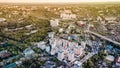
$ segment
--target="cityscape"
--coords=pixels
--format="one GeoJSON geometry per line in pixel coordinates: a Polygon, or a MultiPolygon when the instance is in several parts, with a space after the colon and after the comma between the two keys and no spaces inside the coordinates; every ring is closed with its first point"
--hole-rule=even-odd
{"type": "Polygon", "coordinates": [[[36,3],[38,4],[32,3],[0,3],[0,68],[120,68],[120,2],[98,2],[96,3],[91,2],[87,3],[36,3]]]}

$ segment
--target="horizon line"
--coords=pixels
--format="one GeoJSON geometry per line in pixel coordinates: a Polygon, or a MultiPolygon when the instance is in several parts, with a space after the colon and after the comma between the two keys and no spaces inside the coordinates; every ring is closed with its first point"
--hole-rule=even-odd
{"type": "Polygon", "coordinates": [[[98,4],[104,4],[102,3],[106,4],[104,3],[111,3],[109,4],[113,3],[117,4],[115,3],[120,3],[120,1],[111,1],[109,2],[0,2],[0,3],[7,4],[85,4],[90,3],[88,4],[93,3],[91,4],[95,3],[93,4],[97,3],[98,4]]]}

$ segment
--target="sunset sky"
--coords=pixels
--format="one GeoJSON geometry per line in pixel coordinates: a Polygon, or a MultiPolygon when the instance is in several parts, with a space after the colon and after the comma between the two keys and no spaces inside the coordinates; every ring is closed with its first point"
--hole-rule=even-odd
{"type": "Polygon", "coordinates": [[[54,2],[52,3],[57,2],[120,2],[120,0],[0,0],[0,2],[5,2],[18,3],[43,3],[41,2],[50,3],[54,2]]]}

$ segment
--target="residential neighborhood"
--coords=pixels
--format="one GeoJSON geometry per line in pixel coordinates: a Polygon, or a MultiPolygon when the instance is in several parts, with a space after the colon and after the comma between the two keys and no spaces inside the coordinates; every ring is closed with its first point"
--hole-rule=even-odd
{"type": "Polygon", "coordinates": [[[89,3],[91,4],[34,4],[25,4],[27,5],[19,4],[0,4],[0,68],[120,68],[120,8],[120,4],[117,3],[113,4],[95,4],[89,3]]]}

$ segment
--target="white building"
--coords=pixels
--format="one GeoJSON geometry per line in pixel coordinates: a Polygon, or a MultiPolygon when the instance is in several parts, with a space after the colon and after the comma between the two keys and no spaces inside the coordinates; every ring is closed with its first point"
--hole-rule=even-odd
{"type": "Polygon", "coordinates": [[[57,43],[57,40],[55,39],[50,39],[49,41],[52,49],[56,47],[57,43]]]}
{"type": "Polygon", "coordinates": [[[63,28],[60,28],[59,31],[59,33],[62,33],[64,31],[63,28]]]}
{"type": "Polygon", "coordinates": [[[110,21],[115,21],[116,19],[116,17],[105,17],[105,20],[110,21]]]}
{"type": "Polygon", "coordinates": [[[55,32],[49,32],[48,35],[49,38],[54,38],[55,32]]]}
{"type": "Polygon", "coordinates": [[[46,42],[42,41],[38,43],[36,43],[36,44],[38,48],[42,48],[40,47],[44,45],[45,47],[46,42]]]}
{"type": "Polygon", "coordinates": [[[4,18],[0,18],[0,22],[5,22],[7,20],[4,18]]]}
{"type": "Polygon", "coordinates": [[[86,46],[86,42],[82,41],[81,40],[81,45],[84,49],[86,46]]]}
{"type": "Polygon", "coordinates": [[[32,24],[30,25],[25,26],[25,28],[30,29],[32,28],[30,27],[34,26],[32,24]]]}
{"type": "Polygon", "coordinates": [[[50,51],[50,46],[46,46],[45,51],[49,53],[50,51]]]}
{"type": "Polygon", "coordinates": [[[52,49],[50,53],[51,55],[55,55],[55,53],[59,50],[53,49],[52,49]]]}
{"type": "Polygon", "coordinates": [[[63,60],[65,55],[64,56],[64,52],[58,52],[58,54],[57,59],[61,61],[63,60]]]}
{"type": "Polygon", "coordinates": [[[28,33],[25,33],[25,35],[28,35],[38,32],[38,30],[33,30],[28,33]]]}
{"type": "Polygon", "coordinates": [[[69,52],[68,55],[68,60],[72,62],[73,61],[75,60],[75,56],[73,52],[69,52]]]}
{"type": "Polygon", "coordinates": [[[60,14],[60,18],[63,19],[75,19],[76,18],[76,14],[69,13],[65,12],[64,12],[60,14]]]}
{"type": "Polygon", "coordinates": [[[29,33],[31,34],[35,33],[39,30],[33,30],[29,33]]]}
{"type": "Polygon", "coordinates": [[[55,27],[59,26],[59,20],[57,19],[53,20],[50,20],[50,23],[51,27],[55,27]]]}
{"type": "Polygon", "coordinates": [[[106,55],[106,60],[113,62],[115,58],[113,57],[115,56],[109,55],[107,57],[106,55]]]}
{"type": "Polygon", "coordinates": [[[23,51],[23,52],[25,56],[26,57],[30,57],[35,53],[32,49],[28,48],[23,51]]]}
{"type": "Polygon", "coordinates": [[[102,21],[103,20],[99,15],[97,18],[97,21],[102,21]]]}
{"type": "Polygon", "coordinates": [[[42,50],[46,49],[46,47],[45,42],[39,42],[38,44],[37,42],[37,47],[42,49],[42,50]]]}

